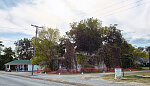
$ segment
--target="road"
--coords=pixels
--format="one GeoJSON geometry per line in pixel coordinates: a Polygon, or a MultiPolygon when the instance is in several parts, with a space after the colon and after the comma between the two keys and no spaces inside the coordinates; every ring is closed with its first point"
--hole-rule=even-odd
{"type": "Polygon", "coordinates": [[[34,75],[36,76],[31,76],[31,73],[29,72],[8,72],[0,71],[0,86],[74,86],[72,85],[81,86],[147,86],[141,83],[137,83],[133,82],[132,83],[120,82],[115,82],[110,80],[110,81],[105,80],[101,77],[104,75],[111,74],[113,73],[99,73],[83,74],[74,74],[66,75],[50,74],[41,74],[35,73],[34,75]],[[45,80],[40,80],[43,79],[45,80]]]}
{"type": "Polygon", "coordinates": [[[4,74],[0,73],[0,86],[74,86],[72,85],[66,84],[53,82],[49,81],[40,80],[36,79],[34,79],[23,77],[11,75],[4,74]]]}

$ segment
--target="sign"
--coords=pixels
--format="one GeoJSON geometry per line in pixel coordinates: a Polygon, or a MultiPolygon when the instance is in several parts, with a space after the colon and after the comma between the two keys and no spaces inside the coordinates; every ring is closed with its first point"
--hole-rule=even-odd
{"type": "Polygon", "coordinates": [[[115,68],[115,80],[116,80],[118,76],[119,80],[122,76],[122,69],[120,68],[115,68]]]}

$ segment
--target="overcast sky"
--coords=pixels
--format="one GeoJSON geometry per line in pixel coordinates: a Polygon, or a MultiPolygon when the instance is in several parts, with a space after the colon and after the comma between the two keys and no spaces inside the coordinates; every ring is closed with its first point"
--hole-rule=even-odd
{"type": "Polygon", "coordinates": [[[69,23],[75,22],[88,18],[92,17],[97,18],[101,20],[103,24],[103,26],[113,24],[118,24],[118,28],[122,30],[123,30],[122,33],[125,39],[134,46],[150,46],[150,0],[0,0],[0,39],[6,47],[7,47],[11,46],[14,50],[14,42],[20,39],[33,37],[35,34],[35,28],[31,27],[31,24],[35,24],[40,26],[44,26],[54,28],[58,28],[60,31],[61,35],[64,35],[66,31],[69,31],[70,29],[69,23]]]}

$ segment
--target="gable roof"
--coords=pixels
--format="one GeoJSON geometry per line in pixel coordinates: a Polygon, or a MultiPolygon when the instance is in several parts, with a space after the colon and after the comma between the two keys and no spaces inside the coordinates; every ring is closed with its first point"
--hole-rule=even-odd
{"type": "Polygon", "coordinates": [[[31,64],[31,60],[16,60],[9,62],[4,65],[10,65],[8,64],[13,65],[26,65],[24,64],[28,65],[26,64],[31,64]]]}

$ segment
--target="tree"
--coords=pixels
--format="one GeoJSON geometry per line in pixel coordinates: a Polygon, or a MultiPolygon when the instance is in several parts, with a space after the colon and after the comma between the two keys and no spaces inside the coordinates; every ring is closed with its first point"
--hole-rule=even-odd
{"type": "Polygon", "coordinates": [[[146,54],[147,52],[144,50],[139,48],[135,48],[134,51],[134,53],[133,54],[136,59],[141,58],[146,58],[147,57],[146,54]]]}
{"type": "Polygon", "coordinates": [[[25,38],[20,40],[19,40],[13,44],[17,45],[16,46],[17,55],[17,59],[28,60],[30,60],[33,56],[33,48],[31,44],[32,40],[28,39],[29,38],[25,38]]]}
{"type": "Polygon", "coordinates": [[[114,68],[118,66],[121,66],[120,53],[120,48],[118,47],[112,46],[109,44],[105,44],[103,45],[98,49],[97,54],[98,57],[102,59],[98,61],[104,61],[104,62],[108,68],[114,68]]]}
{"type": "MultiPolygon", "coordinates": [[[[144,57],[144,52],[136,52],[135,48],[130,44],[122,37],[121,30],[117,29],[117,24],[113,24],[115,25],[110,25],[109,27],[105,26],[107,27],[103,27],[103,31],[101,32],[103,32],[102,39],[103,37],[103,42],[106,44],[110,44],[112,46],[120,48],[120,55],[121,63],[121,67],[125,68],[130,67],[135,67],[136,63],[134,62],[138,60],[136,59],[140,58],[136,56],[138,55],[139,53],[141,57],[142,53],[144,57]]],[[[140,49],[142,49],[141,47],[140,49]]]]}
{"type": "Polygon", "coordinates": [[[108,28],[107,26],[103,27],[103,31],[101,32],[103,32],[102,37],[103,37],[103,41],[106,43],[108,43],[112,45],[116,45],[119,46],[125,41],[123,37],[122,38],[121,30],[117,29],[117,24],[113,24],[115,25],[110,25],[108,28]]]}
{"type": "Polygon", "coordinates": [[[3,50],[4,54],[5,55],[1,55],[0,58],[0,70],[4,70],[5,68],[4,64],[9,63],[7,62],[13,61],[14,58],[13,58],[15,54],[15,52],[13,52],[11,47],[7,48],[6,48],[3,50]]]}
{"type": "Polygon", "coordinates": [[[67,33],[68,36],[74,41],[76,46],[78,47],[76,49],[79,53],[80,51],[83,52],[88,52],[86,53],[91,54],[99,48],[100,44],[102,44],[101,33],[101,21],[97,20],[99,19],[88,18],[90,19],[80,21],[79,23],[77,22],[75,22],[71,24],[71,28],[70,32],[67,33]]]}
{"type": "Polygon", "coordinates": [[[144,51],[145,48],[143,47],[138,47],[138,49],[141,49],[139,50],[144,51]]]}
{"type": "Polygon", "coordinates": [[[119,46],[121,50],[121,67],[124,68],[134,67],[134,64],[135,60],[133,59],[135,59],[133,54],[134,52],[134,47],[126,41],[122,42],[124,43],[120,43],[122,44],[119,46]]]}
{"type": "Polygon", "coordinates": [[[60,41],[58,49],[59,51],[59,56],[62,57],[63,57],[63,56],[65,53],[65,45],[66,47],[65,40],[67,39],[63,38],[59,38],[61,39],[58,41],[60,41]]]}
{"type": "Polygon", "coordinates": [[[66,42],[66,52],[65,55],[64,53],[65,61],[64,63],[66,68],[69,69],[74,69],[74,65],[75,65],[77,70],[77,60],[75,54],[74,46],[69,40],[68,38],[65,42],[66,42]]]}
{"type": "Polygon", "coordinates": [[[85,59],[86,61],[86,55],[85,57],[84,53],[80,52],[81,53],[76,53],[78,63],[83,67],[84,65],[85,59]]]}
{"type": "Polygon", "coordinates": [[[14,56],[15,58],[15,51],[14,53],[11,47],[7,47],[9,48],[6,48],[3,50],[4,54],[4,58],[5,56],[8,60],[12,61],[13,59],[14,56]]]}
{"type": "Polygon", "coordinates": [[[149,56],[149,71],[150,69],[150,47],[149,45],[146,49],[147,52],[148,50],[149,56]]]}
{"type": "MultiPolygon", "coordinates": [[[[58,63],[57,58],[59,54],[58,49],[58,45],[59,47],[58,42],[60,38],[59,31],[58,29],[47,28],[49,29],[45,30],[47,29],[42,29],[39,33],[38,37],[37,38],[36,50],[35,55],[36,55],[35,58],[35,63],[40,65],[42,66],[46,66],[52,70],[56,70],[58,68],[58,64],[56,63],[58,63]],[[56,64],[53,64],[54,63],[56,64]]],[[[34,44],[34,41],[31,43],[34,44]]]]}
{"type": "Polygon", "coordinates": [[[143,49],[145,48],[139,47],[140,48],[135,48],[130,44],[126,41],[125,41],[121,44],[120,49],[121,47],[121,59],[122,67],[125,68],[134,67],[135,68],[139,67],[139,66],[136,61],[139,61],[140,58],[146,58],[147,52],[143,49]]]}

